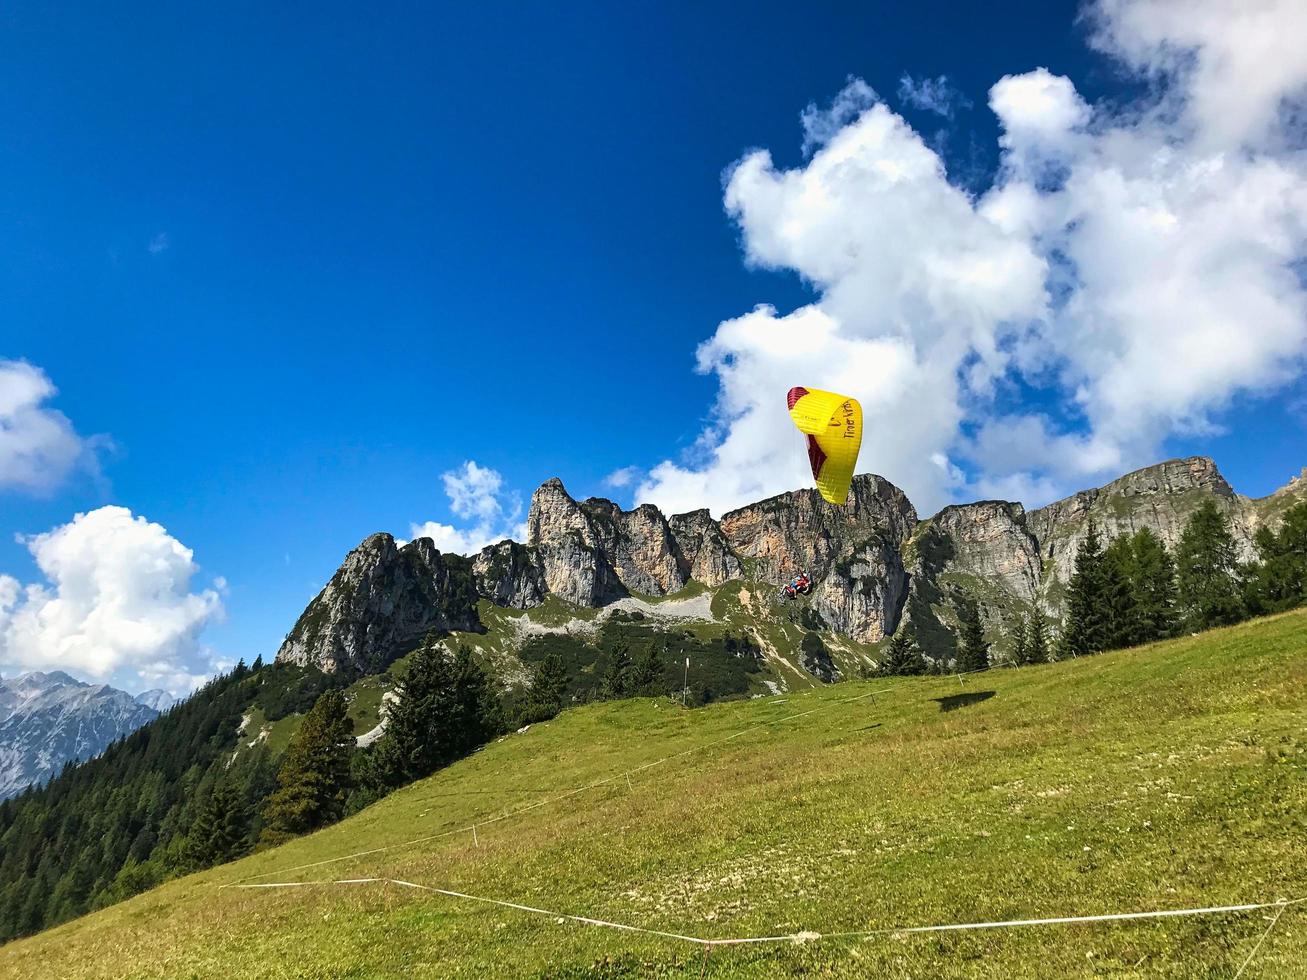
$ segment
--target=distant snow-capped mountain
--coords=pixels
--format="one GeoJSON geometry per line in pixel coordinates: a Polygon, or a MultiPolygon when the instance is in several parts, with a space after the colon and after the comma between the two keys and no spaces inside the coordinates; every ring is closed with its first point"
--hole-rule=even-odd
{"type": "Polygon", "coordinates": [[[136,703],[153,709],[159,713],[165,712],[178,701],[168,692],[161,689],[153,689],[137,695],[134,699],[136,703]]]}
{"type": "Polygon", "coordinates": [[[68,760],[88,760],[103,751],[110,743],[156,717],[172,703],[173,698],[164,691],[151,691],[136,697],[108,686],[84,683],[60,671],[26,673],[0,682],[0,800],[17,794],[29,785],[42,783],[58,773],[68,760]]]}

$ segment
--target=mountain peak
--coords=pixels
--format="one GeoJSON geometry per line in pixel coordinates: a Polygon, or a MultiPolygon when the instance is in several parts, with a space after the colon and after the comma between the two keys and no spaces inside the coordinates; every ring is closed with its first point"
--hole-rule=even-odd
{"type": "Polygon", "coordinates": [[[1304,467],[1299,475],[1292,477],[1287,484],[1275,491],[1271,496],[1297,495],[1307,493],[1307,467],[1304,467]]]}
{"type": "Polygon", "coordinates": [[[134,701],[138,704],[146,706],[157,712],[162,713],[176,703],[178,699],[172,696],[169,692],[162,689],[151,689],[135,696],[134,701]]]}
{"type": "Polygon", "coordinates": [[[1106,485],[1102,489],[1154,486],[1174,490],[1188,487],[1207,490],[1225,496],[1234,496],[1234,491],[1213,460],[1205,455],[1171,459],[1130,472],[1106,485]]]}
{"type": "Polygon", "coordinates": [[[467,558],[439,553],[430,538],[418,538],[399,549],[390,533],[372,534],[348,554],[330,581],[303,611],[276,655],[278,661],[317,666],[326,671],[378,672],[396,658],[414,649],[431,630],[481,631],[475,606],[476,590],[467,558]]]}

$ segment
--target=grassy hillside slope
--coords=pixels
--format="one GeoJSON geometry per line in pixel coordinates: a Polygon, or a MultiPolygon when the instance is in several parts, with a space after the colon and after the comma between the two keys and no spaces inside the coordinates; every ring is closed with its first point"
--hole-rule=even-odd
{"type": "MultiPolygon", "coordinates": [[[[888,927],[1232,904],[1307,897],[1307,611],[1190,638],[1069,663],[957,677],[855,682],[684,712],[664,699],[592,704],[513,736],[322,833],[163,887],[0,951],[0,975],[34,977],[745,976],[1232,976],[1270,923],[1265,913],[960,933],[836,938],[828,934],[888,927]],[[674,940],[602,928],[392,885],[364,884],[257,890],[218,887],[253,877],[263,883],[385,877],[577,915],[708,938],[822,932],[823,940],[705,949],[674,940]]],[[[1307,958],[1306,904],[1287,907],[1244,976],[1301,977],[1307,958]]]]}

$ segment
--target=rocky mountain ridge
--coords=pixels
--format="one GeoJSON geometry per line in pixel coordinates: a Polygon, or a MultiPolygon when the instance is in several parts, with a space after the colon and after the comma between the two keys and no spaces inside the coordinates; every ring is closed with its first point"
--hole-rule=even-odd
{"type": "MultiPolygon", "coordinates": [[[[0,681],[0,800],[17,794],[30,785],[41,784],[59,772],[67,761],[90,759],[104,750],[111,742],[159,716],[160,710],[112,687],[81,682],[60,671],[28,673],[0,681]]],[[[167,697],[166,692],[146,692],[167,697]]]]}
{"type": "Polygon", "coordinates": [[[735,579],[764,584],[767,591],[805,569],[817,584],[802,604],[805,627],[864,644],[876,643],[909,620],[931,656],[950,657],[957,599],[964,593],[977,600],[988,625],[1038,606],[1057,622],[1076,549],[1092,519],[1106,538],[1150,526],[1173,549],[1188,517],[1207,498],[1225,511],[1244,557],[1251,557],[1253,533],[1295,500],[1307,498],[1307,472],[1267,498],[1253,500],[1236,494],[1209,458],[1193,457],[1158,464],[1029,512],[1018,502],[988,501],[950,506],[922,522],[903,491],[877,475],[858,475],[845,506],[831,507],[812,489],[781,494],[714,518],[705,510],[667,517],[651,504],[625,510],[602,497],[575,501],[556,477],[543,484],[532,496],[526,544],[504,540],[469,559],[439,553],[427,538],[399,546],[389,534],[373,535],[356,548],[296,624],[277,655],[279,660],[361,672],[375,671],[409,650],[430,630],[479,631],[478,598],[511,609],[534,609],[552,596],[578,607],[604,607],[630,596],[664,597],[694,586],[715,589],[735,579]]]}
{"type": "Polygon", "coordinates": [[[937,637],[937,642],[925,644],[937,655],[951,655],[951,638],[939,628],[955,622],[955,601],[962,590],[978,599],[985,624],[997,629],[1003,619],[1038,608],[1057,624],[1063,617],[1063,597],[1073,571],[1075,554],[1093,521],[1104,541],[1148,527],[1174,552],[1189,517],[1207,500],[1213,500],[1226,517],[1242,561],[1254,559],[1253,535],[1262,524],[1275,524],[1283,510],[1298,500],[1307,500],[1307,471],[1264,499],[1253,499],[1237,494],[1208,457],[1191,457],[1166,461],[1130,473],[1099,488],[1089,489],[1027,513],[1019,503],[992,501],[950,506],[920,525],[909,547],[914,585],[908,616],[922,635],[937,637]]]}

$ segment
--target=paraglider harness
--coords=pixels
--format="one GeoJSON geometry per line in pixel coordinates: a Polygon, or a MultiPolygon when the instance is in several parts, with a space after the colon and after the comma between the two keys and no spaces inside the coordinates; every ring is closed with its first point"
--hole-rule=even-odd
{"type": "Polygon", "coordinates": [[[793,600],[799,595],[806,595],[811,592],[812,582],[810,575],[804,570],[790,582],[783,586],[778,597],[787,600],[793,600]]]}

